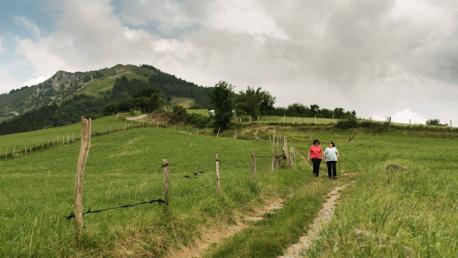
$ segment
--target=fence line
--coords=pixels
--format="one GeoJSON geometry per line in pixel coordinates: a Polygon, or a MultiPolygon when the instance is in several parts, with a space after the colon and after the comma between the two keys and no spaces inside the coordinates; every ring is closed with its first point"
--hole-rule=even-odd
{"type": "MultiPolygon", "coordinates": [[[[17,150],[15,146],[11,147],[7,147],[5,152],[0,155],[0,160],[12,159],[30,154],[34,152],[43,151],[53,147],[74,143],[80,140],[80,137],[75,137],[73,133],[71,135],[57,136],[54,141],[49,136],[47,140],[40,140],[40,141],[28,146],[25,146],[23,150],[17,150]]],[[[148,127],[152,127],[155,126],[146,123],[134,122],[132,123],[125,123],[123,127],[113,128],[105,128],[101,130],[95,130],[91,132],[91,137],[96,137],[133,129],[148,127]]]]}

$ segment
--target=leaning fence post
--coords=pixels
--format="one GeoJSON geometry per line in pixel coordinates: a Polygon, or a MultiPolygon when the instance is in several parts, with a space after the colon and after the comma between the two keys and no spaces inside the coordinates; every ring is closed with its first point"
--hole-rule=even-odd
{"type": "Polygon", "coordinates": [[[163,181],[163,192],[165,204],[168,206],[169,204],[169,192],[170,188],[169,177],[169,163],[167,159],[163,159],[162,162],[163,181]]]}
{"type": "Polygon", "coordinates": [[[86,163],[90,147],[91,135],[91,119],[85,119],[83,116],[81,122],[82,126],[81,135],[81,144],[79,156],[77,165],[77,169],[75,181],[75,193],[74,214],[76,235],[76,239],[78,242],[81,240],[83,231],[83,189],[84,175],[86,163]]]}
{"type": "Polygon", "coordinates": [[[218,194],[221,194],[221,162],[217,153],[215,158],[216,164],[216,189],[218,194]]]}
{"type": "Polygon", "coordinates": [[[256,169],[257,171],[256,164],[256,156],[254,151],[252,151],[251,154],[251,167],[253,176],[256,176],[256,169]]]}

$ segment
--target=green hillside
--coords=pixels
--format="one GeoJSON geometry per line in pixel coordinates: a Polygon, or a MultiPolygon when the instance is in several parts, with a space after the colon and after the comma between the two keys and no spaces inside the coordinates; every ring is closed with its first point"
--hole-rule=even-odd
{"type": "MultiPolygon", "coordinates": [[[[197,135],[195,130],[187,131],[183,128],[145,128],[129,130],[93,138],[86,172],[84,209],[96,210],[147,201],[162,197],[161,159],[167,158],[171,165],[171,203],[168,212],[156,204],[113,210],[85,216],[84,243],[78,248],[73,241],[73,222],[64,218],[72,211],[74,176],[79,144],[62,145],[14,159],[0,160],[0,189],[2,193],[0,213],[0,256],[82,256],[86,257],[115,256],[145,256],[162,257],[174,250],[198,240],[210,228],[234,225],[242,214],[251,213],[263,203],[276,198],[283,198],[284,206],[279,211],[267,214],[258,222],[248,223],[247,227],[233,236],[209,247],[205,252],[205,257],[277,257],[291,244],[296,243],[316,214],[325,196],[333,187],[353,181],[345,191],[329,230],[324,232],[306,256],[319,257],[453,257],[456,241],[458,219],[456,202],[457,192],[456,157],[450,154],[458,151],[453,139],[410,135],[395,131],[379,133],[369,130],[340,130],[325,126],[283,126],[252,124],[240,130],[237,135],[244,140],[233,139],[234,131],[225,131],[221,137],[197,135]],[[311,140],[335,141],[342,155],[339,180],[327,180],[324,163],[320,178],[312,178],[309,165],[302,161],[311,140]],[[296,167],[271,172],[269,136],[273,130],[288,137],[289,143],[297,148],[296,167]],[[215,195],[215,153],[219,153],[222,161],[222,196],[215,195]],[[256,178],[250,172],[250,151],[258,155],[256,178]],[[255,142],[255,134],[262,139],[255,142]]],[[[78,125],[57,128],[0,137],[0,150],[6,146],[19,145],[77,132],[78,125]]],[[[123,125],[115,117],[94,120],[94,130],[123,125]]]]}
{"type": "Polygon", "coordinates": [[[84,95],[101,99],[110,97],[116,81],[125,78],[130,82],[132,81],[143,82],[146,87],[154,88],[162,93],[166,98],[179,97],[192,99],[197,104],[203,106],[208,106],[208,95],[209,89],[199,86],[163,72],[151,66],[145,65],[140,66],[130,65],[117,65],[112,67],[94,71],[70,73],[64,71],[60,71],[47,80],[37,85],[24,87],[20,89],[14,90],[7,94],[0,95],[0,122],[12,119],[28,112],[52,105],[60,105],[76,96],[84,95]]]}

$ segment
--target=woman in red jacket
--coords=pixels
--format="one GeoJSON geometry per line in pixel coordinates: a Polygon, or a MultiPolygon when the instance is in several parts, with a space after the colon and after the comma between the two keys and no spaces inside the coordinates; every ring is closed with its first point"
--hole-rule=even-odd
{"type": "Polygon", "coordinates": [[[317,177],[319,176],[319,172],[321,161],[323,158],[323,150],[321,146],[320,141],[317,139],[313,141],[313,145],[309,147],[308,158],[309,162],[311,161],[313,165],[313,174],[317,177]]]}

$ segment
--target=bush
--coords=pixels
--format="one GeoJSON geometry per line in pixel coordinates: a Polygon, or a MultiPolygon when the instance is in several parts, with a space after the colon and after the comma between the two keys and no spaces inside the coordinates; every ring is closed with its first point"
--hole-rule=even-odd
{"type": "Polygon", "coordinates": [[[199,114],[190,114],[188,118],[188,123],[198,128],[202,128],[213,127],[213,121],[210,117],[199,114]]]}
{"type": "Polygon", "coordinates": [[[180,122],[184,123],[188,121],[189,117],[189,116],[185,108],[181,106],[174,106],[173,109],[171,118],[171,122],[174,123],[180,123],[180,122]]]}
{"type": "Polygon", "coordinates": [[[426,125],[435,126],[442,126],[442,124],[441,124],[439,119],[430,119],[426,121],[426,125]]]}
{"type": "Polygon", "coordinates": [[[336,123],[335,127],[341,129],[347,129],[356,128],[358,127],[358,123],[356,119],[349,119],[345,120],[340,120],[336,123]]]}

